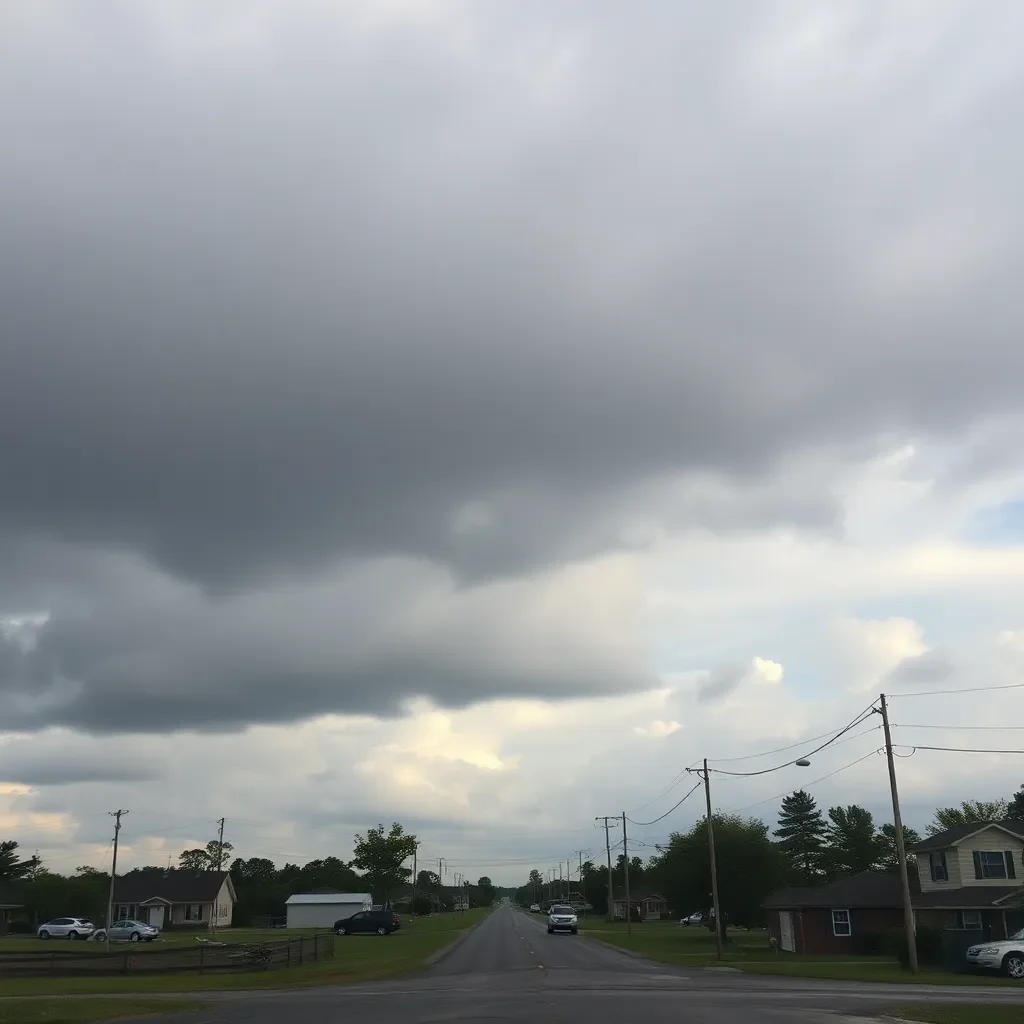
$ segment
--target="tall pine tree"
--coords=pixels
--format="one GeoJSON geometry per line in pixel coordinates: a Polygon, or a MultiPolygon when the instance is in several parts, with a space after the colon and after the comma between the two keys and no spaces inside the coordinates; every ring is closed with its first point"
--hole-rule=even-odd
{"type": "Polygon", "coordinates": [[[783,799],[779,815],[779,827],[774,833],[797,877],[805,884],[810,884],[820,877],[821,859],[824,843],[825,823],[813,797],[801,789],[783,799]]]}
{"type": "Polygon", "coordinates": [[[859,805],[831,807],[829,811],[828,843],[825,855],[830,875],[843,874],[855,874],[877,868],[884,855],[883,845],[876,831],[871,813],[859,805]]]}

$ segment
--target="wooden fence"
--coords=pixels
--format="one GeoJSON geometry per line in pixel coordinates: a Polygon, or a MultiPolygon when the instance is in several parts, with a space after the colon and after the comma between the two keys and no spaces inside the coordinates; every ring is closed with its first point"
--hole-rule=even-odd
{"type": "Polygon", "coordinates": [[[175,972],[218,973],[253,971],[295,967],[333,957],[335,936],[331,933],[259,943],[241,944],[197,943],[193,946],[142,950],[134,944],[110,953],[66,950],[0,951],[0,976],[86,976],[175,972]]]}

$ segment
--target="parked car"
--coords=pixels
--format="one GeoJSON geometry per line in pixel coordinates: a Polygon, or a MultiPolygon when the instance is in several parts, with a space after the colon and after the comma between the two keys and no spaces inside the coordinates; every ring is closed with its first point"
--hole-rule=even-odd
{"type": "Polygon", "coordinates": [[[559,931],[567,931],[574,935],[578,933],[578,921],[576,913],[570,905],[553,905],[549,913],[547,930],[549,934],[559,931]]]}
{"type": "Polygon", "coordinates": [[[540,904],[534,903],[529,908],[530,912],[535,913],[540,913],[541,911],[540,904]]]}
{"type": "Polygon", "coordinates": [[[983,943],[970,947],[967,951],[966,957],[968,965],[977,969],[998,971],[1018,980],[1024,980],[1024,928],[1007,939],[983,943]]]}
{"type": "Polygon", "coordinates": [[[108,931],[101,929],[94,934],[97,941],[105,941],[109,935],[110,942],[120,942],[124,941],[137,942],[143,941],[150,942],[159,937],[159,930],[151,925],[131,919],[118,920],[111,926],[108,931]]]}
{"type": "Polygon", "coordinates": [[[685,925],[701,925],[704,921],[704,917],[703,913],[698,911],[691,914],[682,919],[681,923],[685,925]]]}
{"type": "Polygon", "coordinates": [[[93,935],[95,928],[92,922],[86,918],[63,917],[55,919],[40,926],[37,932],[39,938],[46,940],[52,938],[66,938],[70,940],[81,939],[87,939],[93,935]]]}
{"type": "Polygon", "coordinates": [[[335,934],[341,936],[349,934],[372,934],[387,935],[400,928],[400,919],[394,911],[388,910],[372,910],[359,912],[349,917],[335,922],[334,927],[335,934]]]}

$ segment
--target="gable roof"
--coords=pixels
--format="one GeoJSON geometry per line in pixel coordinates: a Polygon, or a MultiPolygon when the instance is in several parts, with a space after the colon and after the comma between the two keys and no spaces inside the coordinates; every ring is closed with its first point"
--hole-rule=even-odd
{"type": "Polygon", "coordinates": [[[918,853],[944,849],[956,845],[988,828],[996,828],[1024,841],[1024,821],[1012,819],[1004,819],[997,822],[972,822],[958,825],[925,839],[911,847],[910,852],[918,853]]]}
{"type": "Polygon", "coordinates": [[[134,872],[115,878],[113,902],[139,904],[152,900],[161,900],[170,904],[214,903],[226,878],[231,901],[236,901],[233,885],[228,871],[191,872],[175,869],[164,872],[134,872]]]}
{"type": "Polygon", "coordinates": [[[311,904],[326,905],[342,904],[347,905],[364,903],[372,898],[371,893],[344,893],[333,891],[327,892],[296,893],[292,895],[285,901],[285,905],[307,905],[311,904]]]}
{"type": "Polygon", "coordinates": [[[761,905],[763,909],[796,909],[806,907],[841,908],[861,907],[880,908],[902,908],[902,896],[900,879],[898,875],[874,871],[869,871],[834,881],[826,885],[811,887],[785,887],[771,894],[761,905]]]}

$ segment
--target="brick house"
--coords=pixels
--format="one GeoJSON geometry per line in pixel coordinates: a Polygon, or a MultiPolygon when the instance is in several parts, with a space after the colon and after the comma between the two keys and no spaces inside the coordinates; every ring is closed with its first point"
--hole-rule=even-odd
{"type": "Polygon", "coordinates": [[[785,887],[770,895],[761,905],[766,912],[768,930],[782,951],[815,954],[854,954],[860,936],[881,935],[903,927],[901,886],[898,875],[874,871],[868,871],[816,887],[785,887]]]}

